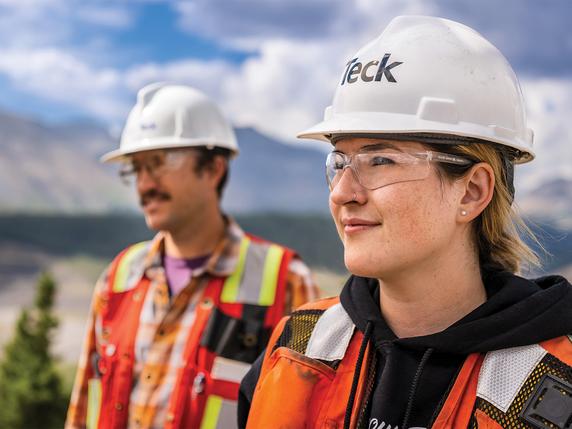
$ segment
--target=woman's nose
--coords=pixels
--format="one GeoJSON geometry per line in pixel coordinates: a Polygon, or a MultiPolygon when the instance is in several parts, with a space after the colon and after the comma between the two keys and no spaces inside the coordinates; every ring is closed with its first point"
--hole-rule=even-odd
{"type": "Polygon", "coordinates": [[[364,194],[364,189],[358,181],[357,175],[350,166],[346,166],[341,174],[341,177],[333,188],[330,193],[330,199],[332,203],[340,205],[346,204],[352,202],[357,202],[357,196],[364,194]]]}

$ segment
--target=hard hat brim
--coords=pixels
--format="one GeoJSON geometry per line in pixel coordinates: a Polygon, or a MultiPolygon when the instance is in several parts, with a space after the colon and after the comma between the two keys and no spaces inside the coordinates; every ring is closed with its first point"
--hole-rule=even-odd
{"type": "MultiPolygon", "coordinates": [[[[445,128],[442,122],[431,121],[418,118],[413,118],[409,115],[383,112],[357,112],[355,113],[334,114],[329,118],[308,129],[303,131],[296,136],[301,139],[312,139],[329,142],[332,136],[365,134],[370,135],[377,135],[381,137],[385,134],[408,134],[431,133],[474,138],[511,147],[522,153],[521,157],[515,160],[516,163],[525,163],[533,160],[535,156],[528,143],[522,142],[518,145],[513,143],[514,137],[504,138],[497,134],[508,131],[464,122],[451,123],[445,128]]],[[[529,140],[532,141],[532,134],[529,140]]]]}
{"type": "Polygon", "coordinates": [[[200,141],[193,140],[179,141],[171,141],[169,142],[161,141],[153,143],[149,143],[128,149],[116,149],[105,154],[100,158],[100,162],[105,163],[122,162],[130,155],[147,151],[165,149],[189,148],[196,147],[218,147],[230,150],[232,154],[232,158],[236,157],[239,153],[238,146],[230,147],[226,144],[222,144],[215,142],[205,141],[201,139],[200,141]]]}

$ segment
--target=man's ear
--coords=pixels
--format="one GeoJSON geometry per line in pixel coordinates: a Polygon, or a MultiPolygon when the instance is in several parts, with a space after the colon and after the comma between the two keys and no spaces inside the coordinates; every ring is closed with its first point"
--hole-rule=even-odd
{"type": "Polygon", "coordinates": [[[215,186],[219,183],[221,179],[224,175],[227,170],[228,166],[228,161],[222,156],[215,156],[212,163],[208,168],[208,174],[212,177],[213,181],[216,185],[215,186]]]}
{"type": "Polygon", "coordinates": [[[483,212],[490,202],[493,196],[494,191],[495,179],[494,172],[491,166],[487,163],[482,162],[473,166],[465,176],[461,179],[464,186],[464,193],[459,203],[458,221],[462,222],[470,222],[483,212]]]}

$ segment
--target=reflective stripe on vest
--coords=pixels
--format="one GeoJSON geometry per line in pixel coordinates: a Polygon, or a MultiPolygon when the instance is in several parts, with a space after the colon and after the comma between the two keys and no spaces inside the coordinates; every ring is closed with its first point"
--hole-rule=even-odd
{"type": "Polygon", "coordinates": [[[88,395],[86,425],[87,429],[97,429],[99,420],[99,416],[101,403],[101,380],[96,378],[97,379],[90,379],[88,382],[88,395]]]}
{"type": "Polygon", "coordinates": [[[228,401],[217,395],[210,395],[207,400],[203,419],[201,423],[200,429],[226,429],[236,427],[237,421],[237,403],[234,401],[228,401]]]}
{"type": "Polygon", "coordinates": [[[320,317],[313,330],[309,340],[305,355],[310,358],[329,361],[341,360],[344,356],[354,332],[355,326],[341,304],[337,303],[326,310],[320,317]]]}
{"type": "Polygon", "coordinates": [[[133,289],[138,283],[143,273],[143,263],[148,251],[150,242],[146,241],[133,245],[127,249],[118,264],[112,287],[112,292],[118,293],[133,289]]]}
{"type": "Polygon", "coordinates": [[[545,349],[536,343],[532,345],[505,349],[489,352],[487,353],[480,371],[477,388],[477,396],[492,404],[505,414],[516,397],[524,383],[547,353],[545,349]]]}
{"type": "Polygon", "coordinates": [[[239,302],[267,306],[271,306],[275,300],[279,272],[284,252],[282,247],[274,244],[258,243],[245,236],[242,240],[236,270],[225,281],[220,298],[222,303],[232,303],[239,302]]]}

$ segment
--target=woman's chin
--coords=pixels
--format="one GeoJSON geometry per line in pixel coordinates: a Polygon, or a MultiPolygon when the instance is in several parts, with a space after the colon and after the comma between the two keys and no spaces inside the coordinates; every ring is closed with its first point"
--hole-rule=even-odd
{"type": "Polygon", "coordinates": [[[362,277],[367,277],[376,278],[379,274],[381,267],[377,264],[372,264],[370,259],[360,255],[353,255],[346,253],[344,256],[344,260],[346,268],[351,274],[362,277]]]}

